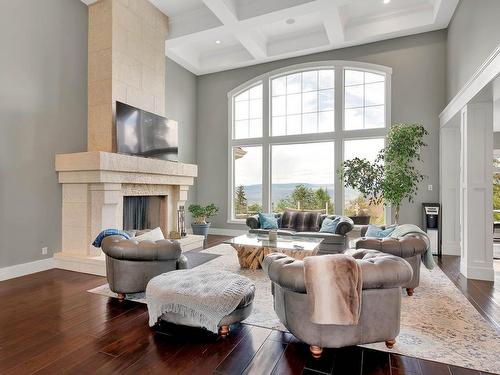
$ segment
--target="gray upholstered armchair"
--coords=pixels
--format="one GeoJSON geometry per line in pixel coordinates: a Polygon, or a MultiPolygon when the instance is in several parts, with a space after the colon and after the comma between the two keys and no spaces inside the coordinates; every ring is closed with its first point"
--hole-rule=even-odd
{"type": "Polygon", "coordinates": [[[186,257],[181,254],[181,248],[179,243],[171,240],[149,241],[138,242],[133,239],[125,239],[121,236],[107,236],[102,242],[101,247],[106,256],[106,267],[107,279],[111,290],[118,294],[118,298],[123,299],[126,293],[136,293],[145,291],[147,283],[154,277],[166,272],[178,269],[186,269],[188,265],[186,257]]]}
{"type": "Polygon", "coordinates": [[[412,277],[412,267],[402,258],[372,250],[368,250],[354,254],[361,267],[363,280],[360,318],[357,325],[326,325],[312,323],[308,318],[310,314],[310,303],[306,290],[303,261],[296,260],[283,254],[275,253],[269,255],[264,259],[263,268],[272,282],[272,291],[274,299],[274,308],[280,320],[289,330],[293,335],[311,346],[311,351],[315,357],[320,356],[323,347],[334,348],[385,341],[388,348],[392,348],[400,329],[401,286],[407,284],[412,277]]]}
{"type": "MultiPolygon", "coordinates": [[[[315,212],[305,211],[289,210],[296,215],[309,215],[309,218],[305,220],[291,220],[284,224],[282,219],[286,213],[282,214],[278,213],[274,214],[278,221],[279,226],[278,235],[286,235],[304,237],[311,237],[323,239],[319,247],[319,255],[341,253],[348,247],[348,241],[347,234],[353,229],[354,225],[353,221],[349,218],[344,216],[320,214],[315,212]],[[331,233],[319,232],[324,219],[328,217],[331,219],[339,218],[339,222],[336,228],[335,234],[331,233]],[[312,217],[317,214],[317,220],[312,217]]],[[[270,231],[261,227],[258,215],[254,215],[246,219],[246,225],[250,228],[249,233],[266,234],[270,231]]]]}
{"type": "MultiPolygon", "coordinates": [[[[382,238],[364,237],[369,226],[363,226],[361,229],[361,238],[357,239],[355,243],[355,249],[371,249],[394,255],[405,259],[411,266],[413,270],[413,277],[407,284],[403,286],[406,290],[408,295],[412,296],[415,288],[419,285],[420,273],[420,268],[422,256],[427,250],[429,244],[429,240],[426,235],[415,233],[409,234],[405,236],[397,238],[388,237],[382,238]]],[[[352,254],[352,249],[347,251],[352,254]]],[[[380,228],[385,229],[385,227],[380,228]]]]}

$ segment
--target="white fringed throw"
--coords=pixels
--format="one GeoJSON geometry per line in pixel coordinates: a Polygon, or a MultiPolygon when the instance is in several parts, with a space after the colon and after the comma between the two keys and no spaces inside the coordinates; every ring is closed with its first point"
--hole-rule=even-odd
{"type": "Polygon", "coordinates": [[[149,315],[149,325],[153,326],[163,314],[171,312],[190,317],[197,320],[200,326],[214,333],[218,333],[218,325],[223,317],[233,312],[244,297],[250,288],[255,288],[254,283],[248,278],[226,271],[214,271],[191,269],[168,272],[151,279],[146,288],[146,297],[149,315]]]}

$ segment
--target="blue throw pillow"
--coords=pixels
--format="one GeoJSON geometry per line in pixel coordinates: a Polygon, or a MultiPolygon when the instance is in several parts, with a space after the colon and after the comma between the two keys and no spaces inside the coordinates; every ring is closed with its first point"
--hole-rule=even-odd
{"type": "Polygon", "coordinates": [[[274,214],[259,213],[259,218],[260,228],[263,229],[278,229],[278,221],[274,214]]]}
{"type": "Polygon", "coordinates": [[[326,218],[323,220],[320,232],[336,234],[336,229],[339,223],[341,218],[339,217],[333,218],[335,219],[326,218]]]}
{"type": "Polygon", "coordinates": [[[115,235],[120,235],[124,237],[126,239],[130,239],[130,236],[125,231],[116,229],[108,229],[104,230],[97,236],[92,244],[95,247],[100,248],[102,242],[105,237],[115,235]]]}
{"type": "Polygon", "coordinates": [[[367,231],[365,235],[365,237],[369,237],[382,238],[387,237],[395,230],[396,226],[392,226],[388,227],[385,229],[383,229],[375,225],[369,225],[367,231]]]}

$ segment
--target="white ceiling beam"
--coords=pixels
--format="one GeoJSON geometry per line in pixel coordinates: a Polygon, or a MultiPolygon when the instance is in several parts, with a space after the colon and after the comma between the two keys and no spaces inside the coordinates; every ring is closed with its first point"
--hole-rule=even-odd
{"type": "Polygon", "coordinates": [[[460,0],[435,0],[434,5],[434,11],[433,18],[434,22],[444,27],[447,27],[460,0]]]}
{"type": "MultiPolygon", "coordinates": [[[[345,36],[346,40],[352,40],[368,42],[374,40],[380,40],[380,38],[386,38],[394,36],[400,36],[404,33],[410,31],[417,31],[424,29],[428,30],[429,25],[433,24],[433,9],[427,9],[417,12],[410,12],[383,18],[376,19],[370,22],[353,24],[355,25],[345,27],[345,36]]],[[[434,28],[438,29],[439,27],[434,28]]]]}
{"type": "Polygon", "coordinates": [[[170,48],[168,51],[168,57],[175,61],[175,62],[189,70],[195,74],[201,74],[200,61],[200,55],[192,49],[188,49],[180,47],[181,48],[170,48]]]}
{"type": "MultiPolygon", "coordinates": [[[[234,34],[235,37],[252,56],[254,59],[261,59],[267,57],[267,42],[265,36],[257,30],[251,31],[241,31],[234,34]]],[[[234,3],[230,0],[203,0],[204,3],[226,27],[237,27],[238,20],[234,3]]]]}
{"type": "Polygon", "coordinates": [[[224,25],[228,25],[233,24],[239,22],[237,17],[236,12],[234,5],[231,0],[203,0],[203,2],[215,15],[224,25]]]}
{"type": "Polygon", "coordinates": [[[325,16],[323,19],[323,24],[327,34],[330,44],[335,45],[342,43],[345,39],[343,22],[340,15],[340,10],[339,6],[336,2],[327,0],[323,0],[326,9],[325,16]]]}
{"type": "Polygon", "coordinates": [[[236,34],[235,36],[239,41],[255,59],[262,59],[268,57],[267,50],[267,39],[259,30],[255,30],[250,32],[244,32],[236,34]]]}

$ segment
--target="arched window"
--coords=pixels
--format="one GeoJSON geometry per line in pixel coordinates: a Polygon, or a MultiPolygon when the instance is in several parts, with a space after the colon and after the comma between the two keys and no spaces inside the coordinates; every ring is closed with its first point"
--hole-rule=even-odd
{"type": "Polygon", "coordinates": [[[390,79],[392,70],[386,67],[365,63],[342,61],[327,61],[297,65],[264,74],[242,85],[228,93],[229,106],[229,203],[228,222],[243,223],[245,218],[258,212],[279,212],[287,208],[313,209],[352,216],[369,215],[372,223],[386,223],[383,206],[368,206],[368,202],[357,192],[343,187],[336,172],[343,161],[357,156],[373,160],[383,147],[390,122],[390,79]]]}

